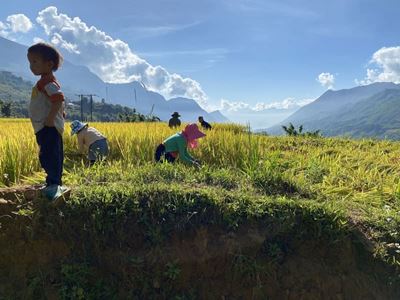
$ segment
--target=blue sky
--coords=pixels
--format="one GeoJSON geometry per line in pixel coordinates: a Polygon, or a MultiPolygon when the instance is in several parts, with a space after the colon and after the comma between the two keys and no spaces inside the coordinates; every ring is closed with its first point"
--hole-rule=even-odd
{"type": "MultiPolygon", "coordinates": [[[[398,82],[400,71],[399,62],[395,62],[399,54],[400,2],[395,0],[336,0],[332,1],[318,0],[217,0],[187,1],[163,0],[132,1],[126,0],[102,1],[38,1],[15,0],[2,2],[0,14],[3,30],[8,38],[30,45],[35,37],[49,40],[63,36],[59,45],[70,46],[82,54],[86,51],[98,51],[93,48],[81,48],[78,35],[69,40],[71,34],[60,29],[52,29],[46,34],[44,28],[56,20],[50,16],[39,24],[36,20],[38,13],[51,6],[57,7],[56,17],[63,13],[70,18],[79,17],[80,21],[73,23],[77,25],[84,23],[89,28],[93,26],[113,39],[122,41],[128,45],[133,55],[131,61],[142,59],[149,65],[162,67],[162,76],[169,76],[170,85],[158,85],[159,78],[155,75],[147,82],[165,95],[175,96],[179,94],[198,96],[203,106],[218,108],[223,98],[227,109],[236,106],[242,109],[253,109],[259,103],[258,109],[290,99],[295,103],[304,103],[319,96],[329,87],[336,89],[352,87],[359,83],[388,80],[398,82]],[[17,14],[23,14],[32,21],[33,28],[25,32],[12,32],[8,17],[17,14]],[[170,83],[177,78],[171,74],[179,74],[178,82],[170,83]],[[321,73],[327,73],[321,77],[323,85],[317,79],[321,73]],[[384,53],[382,47],[392,47],[384,53]],[[375,54],[374,63],[369,63],[375,54]]],[[[144,68],[133,64],[117,75],[97,74],[104,79],[133,80],[136,73],[144,68]]],[[[84,65],[87,60],[89,68],[98,73],[103,71],[92,67],[102,61],[89,62],[92,56],[71,54],[64,47],[62,51],[68,59],[84,65]]]]}

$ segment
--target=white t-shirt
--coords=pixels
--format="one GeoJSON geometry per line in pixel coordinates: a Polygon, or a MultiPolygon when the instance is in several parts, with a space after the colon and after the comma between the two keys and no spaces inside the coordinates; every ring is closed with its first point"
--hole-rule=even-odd
{"type": "Polygon", "coordinates": [[[105,138],[106,137],[99,132],[99,131],[92,127],[86,127],[77,133],[79,150],[82,152],[85,150],[87,150],[90,146],[92,144],[96,141],[101,140],[105,138]]]}
{"type": "MultiPolygon", "coordinates": [[[[50,113],[52,102],[57,101],[64,100],[63,94],[60,89],[60,86],[53,76],[46,78],[42,78],[32,89],[31,99],[29,107],[29,113],[35,134],[41,130],[44,126],[46,119],[50,113]]],[[[55,126],[59,133],[62,135],[64,131],[64,119],[63,115],[64,109],[64,101],[55,118],[55,126]]]]}

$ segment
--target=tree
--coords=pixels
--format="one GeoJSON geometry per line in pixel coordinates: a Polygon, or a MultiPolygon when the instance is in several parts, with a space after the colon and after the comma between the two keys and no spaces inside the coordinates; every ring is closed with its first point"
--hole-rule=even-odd
{"type": "Polygon", "coordinates": [[[296,129],[292,123],[289,123],[289,126],[282,126],[283,130],[285,131],[288,136],[298,136],[317,137],[321,137],[320,130],[318,130],[311,132],[307,132],[303,133],[303,125],[300,125],[297,131],[296,129]]]}
{"type": "MultiPolygon", "coordinates": [[[[298,133],[293,124],[291,123],[290,122],[288,127],[286,126],[282,126],[283,130],[285,131],[287,135],[292,136],[297,136],[298,134],[298,133]]],[[[301,129],[302,131],[302,127],[301,125],[301,129]]]]}
{"type": "Polygon", "coordinates": [[[131,114],[127,109],[122,113],[120,113],[118,117],[120,122],[159,122],[160,120],[160,118],[156,116],[152,115],[147,116],[138,112],[134,109],[133,110],[131,114]]]}
{"type": "Polygon", "coordinates": [[[1,112],[4,117],[11,117],[11,108],[12,102],[1,102],[1,112]]]}

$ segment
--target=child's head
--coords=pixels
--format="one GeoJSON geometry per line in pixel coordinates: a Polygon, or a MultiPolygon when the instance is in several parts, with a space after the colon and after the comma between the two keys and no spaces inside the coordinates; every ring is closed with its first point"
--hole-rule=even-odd
{"type": "Polygon", "coordinates": [[[31,70],[34,75],[41,75],[48,74],[52,72],[57,70],[60,66],[63,59],[60,53],[52,46],[48,44],[44,43],[38,43],[28,48],[28,52],[27,56],[29,61],[31,70]]]}
{"type": "Polygon", "coordinates": [[[79,120],[75,120],[73,121],[72,121],[70,126],[71,128],[71,135],[77,134],[82,131],[85,127],[88,127],[88,124],[86,123],[80,122],[79,120]]]}

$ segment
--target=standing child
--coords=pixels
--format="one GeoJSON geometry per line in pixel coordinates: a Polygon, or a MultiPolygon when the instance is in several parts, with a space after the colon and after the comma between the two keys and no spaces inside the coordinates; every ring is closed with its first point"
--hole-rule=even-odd
{"type": "Polygon", "coordinates": [[[161,157],[164,156],[165,160],[169,162],[174,163],[179,154],[180,160],[187,164],[192,165],[199,167],[200,165],[199,161],[193,158],[188,152],[187,148],[193,149],[197,147],[198,145],[197,139],[207,136],[202,132],[201,132],[196,124],[188,124],[182,132],[174,134],[165,140],[157,148],[155,154],[155,159],[157,162],[161,161],[161,157]]]}
{"type": "Polygon", "coordinates": [[[62,186],[63,158],[64,159],[62,134],[64,130],[64,96],[60,89],[60,85],[57,81],[53,74],[60,66],[62,61],[62,57],[58,51],[52,46],[44,43],[39,43],[28,48],[27,58],[30,64],[30,69],[34,75],[41,76],[40,79],[33,88],[29,108],[30,117],[40,150],[39,155],[40,164],[47,174],[46,181],[46,186],[43,190],[44,195],[50,200],[57,202],[68,189],[62,186]]]}
{"type": "Polygon", "coordinates": [[[88,124],[81,122],[75,119],[71,124],[71,135],[77,134],[79,150],[81,153],[85,150],[89,151],[88,152],[88,158],[92,166],[96,161],[103,160],[108,154],[108,146],[107,139],[97,129],[88,126],[88,124]]]}

